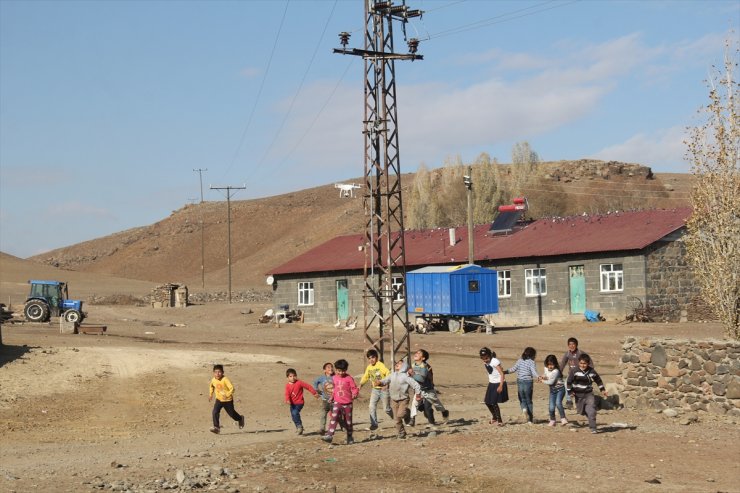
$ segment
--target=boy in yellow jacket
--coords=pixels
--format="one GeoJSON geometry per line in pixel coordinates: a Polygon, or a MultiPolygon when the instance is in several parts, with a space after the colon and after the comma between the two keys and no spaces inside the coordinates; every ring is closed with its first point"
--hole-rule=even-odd
{"type": "Polygon", "coordinates": [[[209,391],[209,403],[215,395],[215,401],[212,413],[213,423],[213,427],[209,430],[217,435],[220,431],[220,412],[223,407],[229,416],[233,419],[238,422],[240,430],[244,427],[245,421],[244,416],[235,411],[233,401],[234,387],[228,378],[224,376],[224,370],[223,365],[217,364],[213,366],[213,377],[210,382],[209,391]]]}
{"type": "Polygon", "coordinates": [[[369,363],[360,381],[360,388],[369,381],[372,385],[372,390],[369,403],[370,431],[375,431],[378,427],[377,410],[378,400],[383,405],[387,414],[392,418],[393,414],[390,405],[388,386],[381,383],[381,380],[389,376],[390,372],[383,362],[379,361],[379,356],[377,350],[371,349],[366,352],[369,363]]]}

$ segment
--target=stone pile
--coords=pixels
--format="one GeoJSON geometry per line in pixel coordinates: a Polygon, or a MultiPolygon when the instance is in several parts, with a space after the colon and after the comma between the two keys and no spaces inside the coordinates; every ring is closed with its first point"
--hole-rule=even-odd
{"type": "Polygon", "coordinates": [[[244,485],[236,482],[237,476],[228,469],[219,465],[201,466],[185,469],[177,469],[171,477],[158,478],[142,482],[136,482],[128,480],[107,480],[97,477],[82,483],[94,490],[100,490],[130,492],[140,492],[177,491],[217,490],[234,493],[238,493],[244,485]]]}
{"type": "MultiPolygon", "coordinates": [[[[265,291],[250,289],[248,291],[232,292],[232,302],[241,303],[245,302],[258,303],[271,303],[273,296],[271,291],[265,291]]],[[[228,302],[228,294],[225,290],[221,292],[211,292],[189,293],[189,302],[199,304],[211,302],[228,302]]]]}
{"type": "Polygon", "coordinates": [[[650,408],[660,411],[669,416],[676,416],[683,412],[706,412],[740,418],[740,342],[724,341],[706,341],[628,337],[623,340],[623,352],[619,366],[621,372],[615,381],[620,389],[621,402],[628,408],[650,408]]]}

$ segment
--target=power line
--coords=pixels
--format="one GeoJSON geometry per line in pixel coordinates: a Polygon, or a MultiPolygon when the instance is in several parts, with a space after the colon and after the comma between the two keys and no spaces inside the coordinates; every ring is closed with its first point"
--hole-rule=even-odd
{"type": "Polygon", "coordinates": [[[443,37],[502,23],[536,14],[575,3],[581,0],[571,0],[560,4],[554,5],[536,10],[532,10],[552,3],[556,0],[551,0],[546,2],[504,13],[485,19],[445,30],[428,36],[425,40],[431,40],[443,37]]]}
{"type": "Polygon", "coordinates": [[[273,138],[255,167],[251,172],[250,177],[258,169],[261,167],[270,151],[277,141],[287,120],[291,113],[295,103],[301,91],[318,52],[331,19],[333,16],[338,0],[335,0],[333,4],[315,48],[297,89],[285,114],[273,138]]]}
{"type": "Polygon", "coordinates": [[[238,145],[231,162],[224,174],[225,176],[231,170],[238,156],[243,143],[252,122],[255,111],[260,99],[272,62],[283,27],[287,12],[290,0],[286,0],[285,7],[273,45],[268,61],[266,69],[264,74],[253,106],[238,145]]]}
{"type": "Polygon", "coordinates": [[[281,168],[300,145],[315,125],[323,112],[330,103],[352,65],[353,65],[355,60],[353,57],[348,64],[329,95],[308,127],[286,155],[275,168],[281,168]]]}

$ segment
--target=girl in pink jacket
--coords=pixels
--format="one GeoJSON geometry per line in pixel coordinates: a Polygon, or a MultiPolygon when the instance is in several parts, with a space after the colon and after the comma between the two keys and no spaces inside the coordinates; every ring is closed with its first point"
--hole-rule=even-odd
{"type": "Polygon", "coordinates": [[[347,433],[347,444],[355,443],[352,436],[353,431],[352,418],[353,401],[359,394],[359,389],[356,385],[352,376],[347,374],[348,366],[348,361],[341,359],[335,362],[334,367],[336,372],[333,378],[333,385],[334,385],[332,397],[333,405],[331,413],[329,426],[326,435],[321,438],[326,442],[331,443],[337,426],[340,420],[344,423],[347,433]]]}

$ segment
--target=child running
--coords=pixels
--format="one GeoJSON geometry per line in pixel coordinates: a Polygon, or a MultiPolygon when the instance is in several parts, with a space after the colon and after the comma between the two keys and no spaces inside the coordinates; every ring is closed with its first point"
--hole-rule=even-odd
{"type": "Polygon", "coordinates": [[[307,383],[298,379],[296,370],[290,367],[286,372],[287,382],[285,388],[285,401],[290,407],[291,417],[295,425],[297,434],[302,435],[304,430],[300,414],[304,404],[303,390],[305,389],[312,393],[317,400],[320,397],[313,387],[307,383]]]}
{"type": "Polygon", "coordinates": [[[406,433],[404,425],[404,419],[409,402],[409,387],[413,388],[415,395],[415,401],[421,400],[421,389],[417,381],[407,374],[408,366],[405,360],[400,360],[395,364],[393,373],[381,381],[384,385],[389,385],[389,391],[391,404],[395,419],[395,423],[398,439],[406,439],[406,433]]]}
{"type": "Polygon", "coordinates": [[[389,416],[393,417],[392,411],[390,406],[389,397],[387,386],[380,384],[380,381],[390,375],[390,371],[379,358],[378,352],[374,349],[370,349],[365,353],[369,363],[360,381],[360,389],[366,382],[370,381],[372,385],[372,390],[369,403],[370,432],[378,428],[377,408],[379,400],[389,416]]]}
{"type": "Polygon", "coordinates": [[[224,376],[224,369],[222,364],[217,364],[213,366],[213,377],[210,382],[209,389],[209,402],[215,397],[215,401],[212,413],[213,426],[210,431],[216,434],[220,433],[220,412],[222,408],[226,410],[227,414],[238,423],[240,429],[244,428],[245,420],[244,416],[235,411],[233,400],[234,388],[232,384],[228,378],[224,376]]]}
{"type": "Polygon", "coordinates": [[[566,385],[567,391],[573,395],[575,399],[578,414],[587,416],[590,429],[593,434],[598,433],[596,425],[596,404],[592,386],[595,381],[604,397],[608,395],[604,386],[601,378],[591,366],[591,358],[585,353],[579,357],[578,364],[578,370],[569,374],[566,385]]]}
{"type": "MultiPolygon", "coordinates": [[[[568,369],[568,376],[578,370],[578,361],[583,352],[578,348],[579,342],[575,337],[570,337],[567,341],[568,349],[561,358],[559,366],[563,374],[563,378],[566,378],[564,374],[565,370],[568,369]]],[[[569,409],[573,408],[570,394],[566,394],[566,405],[569,409]]],[[[593,361],[592,363],[592,369],[593,367],[593,361]]]]}
{"type": "Polygon", "coordinates": [[[320,418],[320,434],[324,436],[326,429],[327,417],[331,410],[331,395],[333,391],[333,385],[334,367],[331,362],[328,362],[323,365],[323,373],[313,381],[313,386],[320,396],[321,397],[322,411],[320,418]]]}
{"type": "Polygon", "coordinates": [[[568,424],[563,406],[563,400],[565,393],[565,387],[561,371],[558,365],[557,356],[550,354],[545,358],[544,365],[544,374],[539,380],[550,387],[549,400],[549,426],[556,426],[555,415],[555,408],[559,412],[561,424],[564,426],[568,424]]]}
{"type": "Polygon", "coordinates": [[[496,353],[487,347],[484,347],[479,350],[479,355],[488,374],[488,384],[485,396],[484,401],[492,416],[488,424],[495,424],[498,426],[503,426],[499,404],[508,401],[508,392],[505,385],[504,374],[500,361],[496,357],[496,353]]]}
{"type": "Polygon", "coordinates": [[[449,412],[444,406],[439,398],[434,385],[432,366],[428,363],[429,353],[423,349],[419,349],[413,355],[413,362],[407,373],[411,376],[420,384],[423,400],[412,404],[410,415],[410,425],[414,426],[418,407],[422,407],[425,416],[431,425],[435,425],[434,409],[440,411],[444,419],[449,418],[449,412]]]}
{"type": "Polygon", "coordinates": [[[359,389],[356,385],[353,378],[347,372],[349,364],[345,359],[339,359],[334,364],[336,374],[332,377],[334,386],[332,397],[333,405],[327,434],[321,438],[326,442],[331,443],[337,426],[340,420],[343,421],[347,434],[347,444],[354,444],[352,417],[353,401],[359,394],[359,389]]]}
{"type": "Polygon", "coordinates": [[[522,354],[521,358],[517,360],[514,366],[503,372],[506,374],[513,373],[517,373],[517,382],[518,396],[522,412],[525,416],[529,424],[533,424],[533,385],[533,381],[540,378],[536,370],[535,365],[536,350],[531,347],[527,347],[522,354]]]}

